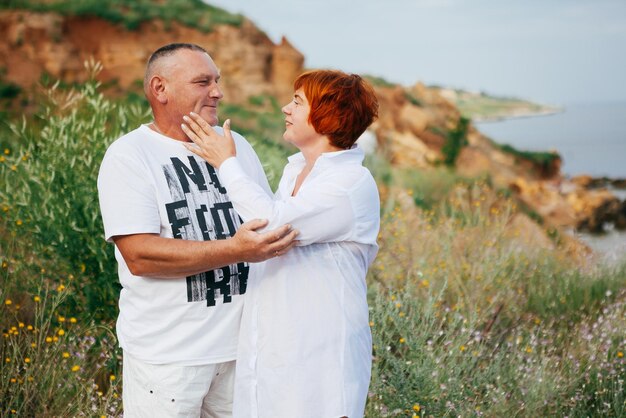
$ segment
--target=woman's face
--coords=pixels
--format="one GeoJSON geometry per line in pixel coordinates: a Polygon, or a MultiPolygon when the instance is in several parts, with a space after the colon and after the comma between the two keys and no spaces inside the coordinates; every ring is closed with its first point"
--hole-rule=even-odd
{"type": "Polygon", "coordinates": [[[283,137],[286,141],[291,143],[300,149],[304,146],[322,137],[317,133],[313,127],[308,121],[310,110],[310,105],[302,89],[299,89],[294,93],[293,100],[283,107],[282,111],[285,115],[285,122],[286,128],[283,137]]]}

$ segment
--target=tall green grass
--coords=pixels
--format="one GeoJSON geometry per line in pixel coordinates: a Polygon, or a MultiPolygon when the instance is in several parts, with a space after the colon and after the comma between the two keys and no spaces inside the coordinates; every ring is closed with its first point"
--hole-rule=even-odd
{"type": "Polygon", "coordinates": [[[414,206],[411,190],[393,190],[386,199],[393,201],[384,217],[379,240],[381,250],[369,273],[371,322],[374,339],[374,366],[367,416],[490,416],[622,416],[626,410],[626,367],[624,363],[626,318],[626,268],[622,266],[607,267],[593,264],[584,249],[570,246],[554,247],[546,240],[543,247],[532,243],[513,220],[520,215],[515,202],[509,197],[495,191],[486,183],[461,184],[443,201],[427,210],[414,206]]]}
{"type": "MultiPolygon", "coordinates": [[[[47,100],[35,124],[42,127],[34,131],[25,120],[10,125],[16,148],[5,148],[0,166],[0,182],[4,185],[0,192],[0,205],[4,227],[16,236],[29,239],[30,253],[41,258],[58,258],[68,263],[73,271],[83,274],[86,280],[76,284],[76,294],[70,300],[80,309],[108,318],[114,315],[118,290],[116,269],[111,246],[104,242],[97,196],[96,181],[100,163],[109,144],[124,133],[133,129],[148,118],[147,110],[135,105],[127,106],[109,101],[98,91],[98,82],[90,81],[77,90],[59,91],[54,86],[48,91],[47,100]]],[[[91,71],[99,71],[98,64],[92,64],[91,71]]]]}

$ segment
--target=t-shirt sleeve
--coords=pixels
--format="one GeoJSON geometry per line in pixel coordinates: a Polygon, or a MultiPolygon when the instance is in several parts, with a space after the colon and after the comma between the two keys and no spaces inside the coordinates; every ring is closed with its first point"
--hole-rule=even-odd
{"type": "Polygon", "coordinates": [[[109,242],[113,236],[143,233],[160,233],[160,221],[154,185],[150,181],[150,176],[142,162],[122,153],[110,149],[105,156],[101,165],[98,178],[98,187],[100,208],[104,226],[105,238],[109,242]]]}
{"type": "Polygon", "coordinates": [[[355,229],[355,217],[349,194],[335,183],[329,181],[323,185],[319,184],[313,188],[301,189],[296,196],[276,199],[269,195],[248,176],[236,158],[229,158],[220,167],[220,175],[236,210],[245,221],[255,218],[268,219],[269,223],[265,230],[273,229],[288,223],[299,231],[298,239],[300,246],[318,242],[326,242],[341,241],[349,239],[355,229]]]}

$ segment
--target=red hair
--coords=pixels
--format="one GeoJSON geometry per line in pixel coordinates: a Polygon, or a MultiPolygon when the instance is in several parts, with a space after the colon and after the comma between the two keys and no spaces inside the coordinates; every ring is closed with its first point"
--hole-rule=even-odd
{"type": "Polygon", "coordinates": [[[328,136],[331,144],[344,149],[350,148],[378,115],[378,101],[372,86],[358,75],[345,73],[333,70],[315,70],[301,74],[294,82],[294,90],[302,89],[310,105],[309,122],[317,133],[328,136]]]}

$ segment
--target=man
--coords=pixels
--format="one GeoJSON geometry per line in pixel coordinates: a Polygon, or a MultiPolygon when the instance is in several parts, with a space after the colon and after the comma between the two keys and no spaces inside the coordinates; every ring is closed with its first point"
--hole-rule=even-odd
{"type": "MultiPolygon", "coordinates": [[[[110,146],[102,162],[98,179],[99,194],[106,239],[114,242],[122,289],[119,303],[120,311],[117,323],[118,340],[124,351],[123,378],[123,397],[125,417],[184,416],[227,417],[231,415],[234,372],[242,297],[246,290],[249,268],[247,262],[258,262],[286,252],[293,246],[296,233],[287,225],[262,234],[255,231],[266,225],[266,221],[254,220],[242,225],[213,167],[187,150],[183,144],[189,140],[181,128],[182,117],[192,111],[202,116],[213,125],[218,123],[217,106],[223,95],[218,84],[221,74],[205,49],[193,44],[169,44],[155,51],[148,62],[144,82],[144,90],[152,109],[154,121],[123,136],[110,146]]],[[[249,144],[241,136],[236,135],[237,156],[250,175],[265,189],[269,187],[259,160],[249,144]]]]}

